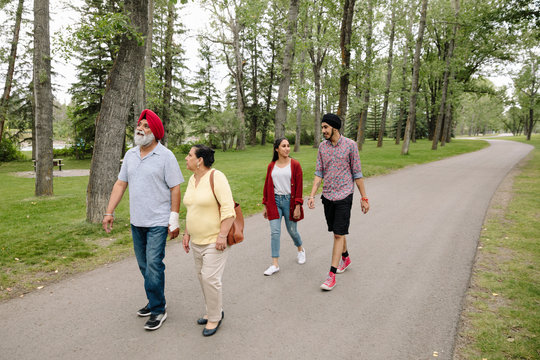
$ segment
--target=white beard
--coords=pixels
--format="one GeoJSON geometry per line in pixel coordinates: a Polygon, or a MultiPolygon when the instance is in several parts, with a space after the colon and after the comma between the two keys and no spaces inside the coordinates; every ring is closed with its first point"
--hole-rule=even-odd
{"type": "Polygon", "coordinates": [[[144,147],[149,145],[153,142],[155,138],[153,134],[154,133],[151,133],[147,135],[142,132],[135,131],[134,141],[135,145],[144,147]]]}

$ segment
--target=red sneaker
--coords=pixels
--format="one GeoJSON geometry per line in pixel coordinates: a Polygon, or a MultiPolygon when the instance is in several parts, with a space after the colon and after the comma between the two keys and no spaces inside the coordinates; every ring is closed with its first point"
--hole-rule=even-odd
{"type": "Polygon", "coordinates": [[[328,276],[325,282],[320,286],[321,288],[321,289],[329,291],[333,289],[335,286],[336,285],[335,274],[331,272],[329,272],[328,276]]]}
{"type": "Polygon", "coordinates": [[[348,256],[345,260],[341,259],[337,269],[337,273],[343,273],[351,263],[350,257],[348,256]]]}

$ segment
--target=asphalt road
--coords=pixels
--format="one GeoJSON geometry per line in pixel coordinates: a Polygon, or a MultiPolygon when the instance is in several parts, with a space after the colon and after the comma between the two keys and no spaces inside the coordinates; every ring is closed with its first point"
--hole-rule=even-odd
{"type": "Polygon", "coordinates": [[[507,141],[490,141],[492,145],[480,151],[424,165],[410,167],[391,174],[365,180],[371,208],[367,215],[361,214],[358,193],[355,198],[348,241],[352,264],[346,272],[338,275],[336,288],[328,293],[318,289],[329,269],[332,239],[325,226],[322,205],[318,199],[315,210],[306,209],[306,219],[298,224],[307,253],[306,265],[295,264],[295,247],[287,234],[282,237],[280,272],[268,278],[262,274],[271,261],[268,223],[260,214],[246,219],[245,243],[232,247],[224,277],[224,304],[225,318],[217,334],[209,339],[201,336],[202,328],[195,323],[204,310],[202,295],[194,270],[192,255],[184,254],[178,241],[167,246],[166,294],[168,303],[168,318],[160,330],[149,332],[142,329],[145,319],[136,317],[136,310],[146,304],[141,277],[134,257],[75,277],[1,304],[0,359],[336,359],[434,359],[451,359],[454,341],[463,298],[468,285],[481,227],[491,198],[500,183],[515,164],[528,154],[533,146],[507,141]]]}

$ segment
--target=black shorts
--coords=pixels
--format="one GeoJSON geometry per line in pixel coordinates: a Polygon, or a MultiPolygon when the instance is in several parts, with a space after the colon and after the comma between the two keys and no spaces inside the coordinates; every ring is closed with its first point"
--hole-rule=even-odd
{"type": "Polygon", "coordinates": [[[329,233],[332,232],[336,235],[347,235],[349,228],[351,211],[353,200],[353,194],[351,194],[343,199],[335,201],[328,200],[323,196],[321,196],[322,202],[324,206],[324,211],[329,233]]]}

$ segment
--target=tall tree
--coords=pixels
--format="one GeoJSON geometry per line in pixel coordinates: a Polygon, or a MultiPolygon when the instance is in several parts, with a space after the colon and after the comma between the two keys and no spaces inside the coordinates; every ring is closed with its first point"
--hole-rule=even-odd
{"type": "Polygon", "coordinates": [[[539,93],[540,87],[540,68],[539,70],[540,57],[533,50],[529,50],[526,58],[528,63],[520,72],[518,76],[514,80],[515,87],[518,93],[517,95],[520,104],[523,109],[526,109],[527,115],[527,120],[525,123],[525,133],[527,140],[531,140],[531,135],[537,121],[535,118],[535,110],[539,111],[540,99],[539,93]]]}
{"type": "Polygon", "coordinates": [[[366,63],[365,67],[363,96],[362,105],[362,109],[360,115],[357,136],[357,145],[360,151],[361,150],[365,139],[365,132],[367,121],[371,90],[371,80],[373,68],[373,16],[374,18],[373,9],[373,0],[368,0],[367,17],[366,47],[366,63]]]}
{"type": "Polygon", "coordinates": [[[417,39],[413,65],[413,72],[410,96],[409,112],[408,114],[401,154],[404,155],[409,153],[409,148],[412,130],[416,119],[416,105],[418,90],[420,63],[420,55],[422,47],[424,31],[425,29],[427,8],[428,0],[422,0],[422,5],[417,39]]]}
{"type": "Polygon", "coordinates": [[[292,67],[294,58],[297,27],[297,22],[299,10],[299,0],[291,0],[289,9],[287,30],[286,37],[286,45],[284,52],[281,78],[278,92],[275,122],[275,139],[284,137],[285,133],[285,123],[287,119],[287,103],[288,93],[292,75],[292,67]]]}
{"type": "Polygon", "coordinates": [[[195,76],[195,81],[192,85],[196,100],[194,115],[195,120],[191,126],[192,130],[197,134],[208,132],[208,128],[211,124],[211,118],[212,114],[220,109],[220,105],[218,101],[219,93],[215,86],[213,79],[215,68],[215,54],[209,43],[205,42],[200,38],[199,40],[200,46],[198,51],[199,57],[202,62],[195,76]]]}
{"type": "Polygon", "coordinates": [[[391,8],[391,19],[390,28],[389,47],[387,65],[386,85],[384,95],[381,123],[378,136],[377,147],[382,147],[383,143],[383,138],[385,133],[389,99],[390,90],[392,79],[392,75],[393,49],[395,33],[395,20],[396,4],[394,1],[390,4],[391,8]]]}
{"type": "Polygon", "coordinates": [[[399,106],[399,114],[396,129],[396,133],[395,144],[398,145],[400,144],[402,129],[402,125],[405,119],[406,111],[407,85],[407,78],[409,63],[408,57],[410,48],[413,41],[412,30],[414,22],[414,9],[415,11],[414,1],[408,1],[409,10],[408,23],[408,29],[406,33],[406,39],[403,48],[402,71],[401,86],[399,106]]]}
{"type": "Polygon", "coordinates": [[[341,58],[341,74],[340,79],[339,102],[337,111],[337,115],[341,117],[343,130],[345,126],[347,108],[348,92],[350,73],[349,74],[351,53],[350,48],[352,32],[352,25],[354,12],[355,0],[344,0],[343,14],[341,28],[340,42],[341,58]]]}
{"type": "Polygon", "coordinates": [[[260,15],[261,3],[266,3],[260,0],[247,2],[242,2],[238,0],[229,1],[225,0],[214,1],[204,0],[211,4],[211,11],[215,20],[214,27],[218,34],[211,37],[212,42],[220,43],[223,47],[223,54],[227,67],[234,82],[236,93],[236,109],[239,126],[237,134],[237,149],[241,150],[245,149],[246,128],[245,121],[246,96],[244,86],[244,67],[245,63],[243,55],[242,34],[247,25],[251,22],[257,23],[260,15]]]}
{"type": "Polygon", "coordinates": [[[168,140],[168,132],[170,125],[173,78],[173,39],[175,15],[175,3],[169,1],[167,5],[167,22],[165,34],[165,59],[164,68],[165,82],[163,90],[162,116],[162,120],[165,130],[164,137],[162,140],[163,144],[167,144],[168,140]]]}
{"type": "Polygon", "coordinates": [[[249,39],[250,43],[248,47],[249,49],[251,68],[250,66],[251,74],[251,93],[252,103],[245,116],[249,119],[250,129],[249,141],[250,145],[256,145],[257,141],[257,133],[261,112],[259,101],[259,81],[260,83],[259,75],[260,67],[259,60],[261,56],[259,49],[259,30],[256,25],[252,30],[249,39]]]}
{"type": "Polygon", "coordinates": [[[327,13],[324,6],[326,2],[322,1],[318,1],[317,11],[314,13],[310,22],[312,26],[308,33],[309,44],[308,51],[311,60],[312,66],[315,99],[313,108],[314,116],[314,128],[313,126],[314,136],[313,147],[318,148],[321,136],[321,71],[329,46],[326,40],[326,36],[329,24],[329,20],[323,17],[327,13]]]}
{"type": "Polygon", "coordinates": [[[152,50],[153,24],[154,4],[154,0],[148,0],[148,29],[147,36],[145,40],[145,71],[142,72],[138,82],[133,106],[134,108],[134,126],[136,126],[139,117],[141,113],[146,107],[146,91],[145,86],[146,78],[145,74],[146,70],[151,68],[152,62],[152,50]]]}
{"type": "Polygon", "coordinates": [[[276,72],[276,64],[278,56],[279,39],[279,26],[280,20],[278,7],[275,1],[272,1],[270,8],[270,13],[271,17],[268,32],[268,38],[270,50],[270,59],[268,67],[268,72],[266,76],[267,82],[265,88],[265,115],[263,119],[261,139],[261,145],[265,145],[270,121],[273,117],[271,114],[272,99],[273,89],[275,84],[276,72]]]}
{"type": "Polygon", "coordinates": [[[434,136],[432,142],[432,150],[436,150],[439,139],[442,133],[441,145],[444,144],[449,124],[449,118],[444,115],[448,112],[444,111],[448,107],[447,100],[447,95],[449,87],[449,83],[451,78],[451,69],[450,69],[452,60],[456,35],[458,26],[459,4],[459,0],[453,0],[455,15],[455,20],[453,25],[452,36],[449,42],[447,49],[445,69],[444,71],[442,91],[440,103],[440,107],[435,126],[434,136]],[[444,118],[444,129],[442,129],[443,123],[444,118]]]}
{"type": "Polygon", "coordinates": [[[53,113],[53,98],[51,84],[51,64],[50,43],[49,20],[49,0],[34,0],[34,92],[35,106],[36,148],[36,169],[35,192],[36,196],[53,195],[53,113]]]}
{"type": "Polygon", "coordinates": [[[305,95],[304,89],[305,85],[305,71],[304,69],[305,65],[306,51],[302,50],[299,61],[300,70],[298,76],[297,97],[296,128],[295,141],[294,152],[299,152],[301,143],[301,133],[302,117],[303,99],[305,95]]]}
{"type": "Polygon", "coordinates": [[[76,73],[77,81],[71,85],[69,92],[72,96],[71,103],[68,108],[69,117],[72,122],[72,136],[74,140],[73,148],[77,158],[82,158],[86,155],[90,155],[93,150],[96,128],[96,120],[100,110],[108,76],[118,52],[121,39],[121,28],[126,19],[122,12],[121,6],[115,1],[85,0],[82,6],[75,8],[80,14],[80,20],[72,29],[68,27],[68,39],[63,41],[66,45],[63,50],[77,60],[76,73]]]}
{"type": "Polygon", "coordinates": [[[144,68],[144,60],[145,48],[143,39],[147,35],[148,23],[148,0],[125,0],[125,9],[131,21],[122,38],[118,54],[107,82],[107,87],[97,122],[95,143],[91,165],[89,182],[87,189],[87,221],[94,223],[101,222],[118,170],[124,141],[126,124],[139,77],[144,68]]]}
{"type": "Polygon", "coordinates": [[[0,142],[2,141],[5,122],[7,113],[14,73],[16,57],[17,57],[17,50],[19,39],[19,34],[21,26],[23,8],[24,0],[19,0],[16,12],[15,19],[15,23],[13,32],[13,36],[11,44],[11,49],[8,62],[8,69],[5,82],[3,95],[0,101],[0,142]]]}

